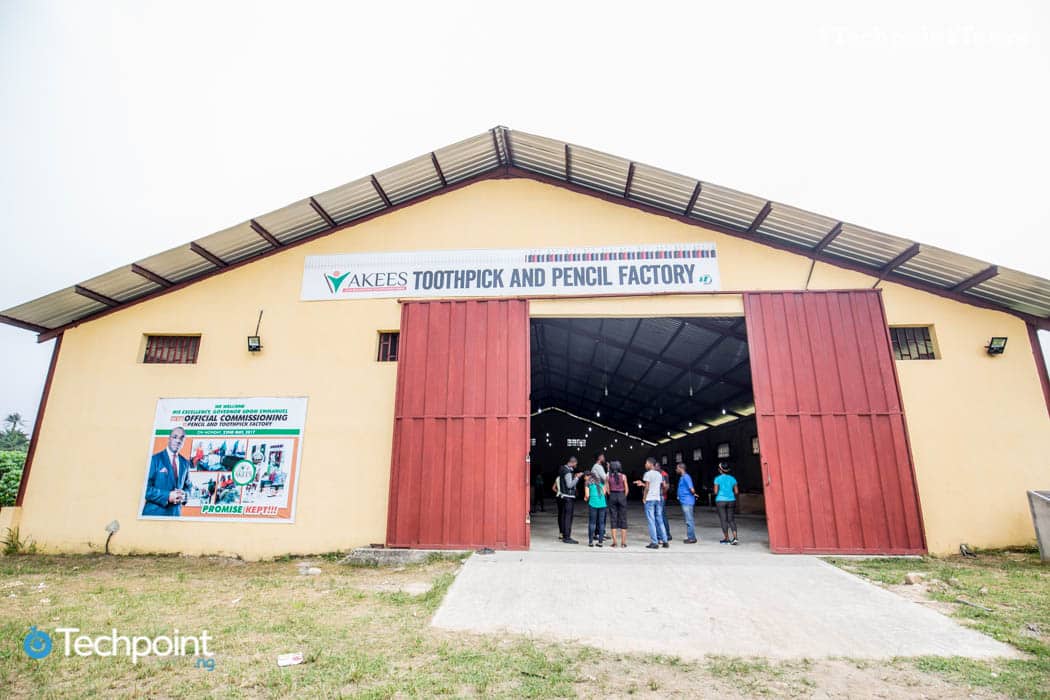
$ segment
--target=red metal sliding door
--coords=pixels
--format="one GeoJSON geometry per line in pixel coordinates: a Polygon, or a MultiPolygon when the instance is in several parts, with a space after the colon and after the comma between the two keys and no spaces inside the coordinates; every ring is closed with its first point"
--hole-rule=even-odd
{"type": "Polygon", "coordinates": [[[404,302],[402,312],[388,517],[387,543],[390,547],[527,549],[529,545],[528,518],[529,386],[529,322],[527,301],[515,300],[404,302]]]}
{"type": "Polygon", "coordinates": [[[925,552],[925,541],[903,411],[881,296],[876,290],[834,292],[747,293],[744,297],[771,551],[778,552],[913,554],[925,552]]]}

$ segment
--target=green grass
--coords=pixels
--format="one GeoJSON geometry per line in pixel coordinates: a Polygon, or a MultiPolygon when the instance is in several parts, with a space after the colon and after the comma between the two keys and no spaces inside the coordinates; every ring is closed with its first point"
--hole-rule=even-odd
{"type": "MultiPolygon", "coordinates": [[[[574,676],[560,647],[524,640],[505,645],[499,638],[470,637],[461,640],[429,629],[428,623],[452,581],[458,562],[443,560],[398,570],[362,569],[327,563],[321,576],[301,576],[294,561],[255,563],[210,559],[137,557],[33,557],[0,558],[0,695],[67,697],[110,696],[203,696],[220,689],[230,697],[327,696],[390,697],[395,695],[419,697],[475,695],[517,697],[572,696],[574,676]],[[69,658],[53,652],[47,659],[31,660],[22,652],[21,642],[31,624],[51,632],[56,626],[75,626],[92,635],[107,633],[114,626],[124,635],[169,635],[173,627],[192,635],[206,628],[214,638],[215,671],[197,669],[190,658],[147,658],[133,666],[128,658],[69,658]],[[418,596],[369,590],[375,585],[423,580],[433,583],[429,592],[418,596]],[[306,664],[278,669],[277,654],[299,651],[306,655],[306,664]]],[[[56,650],[63,639],[55,635],[56,650]]]]}
{"type": "MultiPolygon", "coordinates": [[[[957,659],[911,659],[892,662],[837,660],[774,661],[758,658],[714,657],[690,662],[675,656],[651,656],[512,635],[468,635],[435,630],[429,623],[461,566],[458,558],[437,557],[421,564],[394,568],[350,567],[322,557],[311,558],[324,572],[319,576],[300,576],[298,559],[254,563],[214,557],[0,556],[0,697],[189,697],[221,694],[225,697],[499,697],[518,698],[640,696],[677,697],[713,696],[794,697],[841,693],[843,687],[871,687],[896,698],[965,693],[971,687],[991,688],[1020,697],[1038,697],[1046,677],[1045,639],[1037,643],[1013,633],[1017,621],[1047,612],[1029,600],[1045,600],[1045,569],[1037,569],[1028,556],[986,571],[955,573],[961,587],[977,598],[981,585],[990,585],[981,602],[990,603],[1005,595],[1017,609],[971,621],[1014,644],[1028,644],[1032,659],[980,665],[957,659]],[[196,668],[191,658],[147,658],[134,665],[126,658],[68,658],[58,652],[43,660],[28,659],[20,646],[30,624],[51,632],[57,626],[73,626],[96,636],[115,628],[125,635],[197,634],[206,628],[214,638],[215,671],[196,668]],[[390,591],[392,584],[431,583],[429,592],[416,596],[390,591]],[[306,663],[278,669],[276,656],[288,652],[304,652],[306,663]]],[[[942,561],[869,562],[850,560],[843,565],[894,582],[905,570],[952,565],[942,561]]]]}
{"type": "Polygon", "coordinates": [[[901,558],[859,559],[828,559],[833,565],[883,584],[903,584],[905,573],[916,572],[925,575],[930,599],[956,605],[952,614],[965,624],[1015,647],[1027,656],[1021,659],[982,661],[956,657],[926,657],[904,661],[921,671],[932,672],[975,688],[986,688],[1017,698],[1050,699],[1050,566],[1041,563],[1035,549],[999,551],[981,551],[976,559],[960,557],[911,559],[901,558]],[[958,603],[959,598],[977,604],[980,608],[958,603]]]}

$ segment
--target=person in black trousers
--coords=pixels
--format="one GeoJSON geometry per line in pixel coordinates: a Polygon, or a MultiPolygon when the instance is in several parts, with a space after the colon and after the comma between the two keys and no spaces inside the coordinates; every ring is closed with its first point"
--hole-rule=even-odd
{"type": "Polygon", "coordinates": [[[577,462],[576,457],[570,457],[567,464],[560,467],[558,488],[559,510],[559,522],[563,543],[578,544],[576,540],[572,539],[571,534],[576,494],[576,486],[581,474],[576,472],[577,462]]]}

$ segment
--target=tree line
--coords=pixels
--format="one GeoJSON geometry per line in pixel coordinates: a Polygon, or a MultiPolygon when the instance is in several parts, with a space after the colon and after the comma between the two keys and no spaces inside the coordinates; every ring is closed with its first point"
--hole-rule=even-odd
{"type": "Polygon", "coordinates": [[[14,505],[29,444],[29,437],[24,431],[24,421],[20,413],[15,412],[7,415],[4,421],[4,428],[0,433],[0,507],[10,506],[14,505]]]}

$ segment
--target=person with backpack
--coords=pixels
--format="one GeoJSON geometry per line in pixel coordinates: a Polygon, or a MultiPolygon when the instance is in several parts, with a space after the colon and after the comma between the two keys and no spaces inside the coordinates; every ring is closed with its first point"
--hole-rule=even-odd
{"type": "Polygon", "coordinates": [[[579,544],[571,536],[572,525],[576,495],[576,487],[581,475],[576,472],[577,461],[576,457],[570,457],[567,463],[560,468],[558,480],[558,494],[560,510],[559,520],[562,542],[572,544],[579,544]]]}
{"type": "Polygon", "coordinates": [[[730,469],[727,463],[722,462],[718,464],[719,474],[714,480],[715,503],[718,514],[723,535],[720,544],[726,544],[737,545],[737,527],[735,519],[735,514],[739,490],[737,480],[729,474],[730,469]],[[732,538],[728,537],[731,530],[732,538]]]}
{"type": "Polygon", "coordinates": [[[617,547],[617,533],[619,532],[620,547],[624,549],[627,545],[627,511],[628,481],[622,470],[621,462],[613,460],[610,464],[610,472],[608,476],[608,510],[607,514],[613,548],[617,547]]]}
{"type": "Polygon", "coordinates": [[[644,488],[643,501],[649,531],[650,543],[647,547],[648,549],[669,548],[668,537],[663,520],[663,492],[665,485],[661,472],[654,457],[648,457],[645,462],[646,471],[643,479],[634,483],[644,488]]]}

